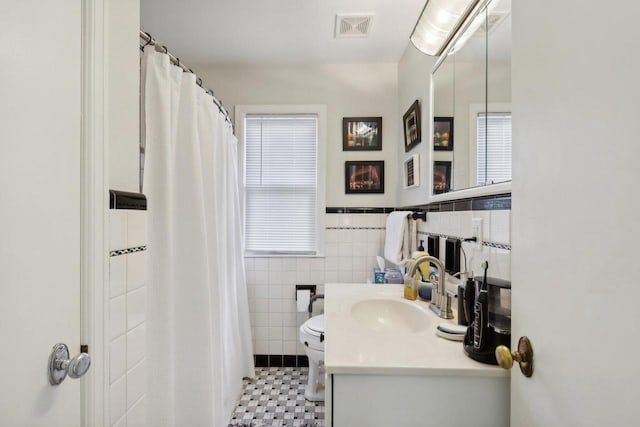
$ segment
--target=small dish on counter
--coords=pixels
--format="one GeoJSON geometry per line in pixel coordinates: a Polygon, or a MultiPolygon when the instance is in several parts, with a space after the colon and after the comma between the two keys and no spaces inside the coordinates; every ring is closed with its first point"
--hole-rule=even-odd
{"type": "Polygon", "coordinates": [[[467,326],[460,325],[448,323],[441,323],[436,326],[436,335],[443,338],[454,341],[463,341],[465,335],[467,330],[467,326]]]}

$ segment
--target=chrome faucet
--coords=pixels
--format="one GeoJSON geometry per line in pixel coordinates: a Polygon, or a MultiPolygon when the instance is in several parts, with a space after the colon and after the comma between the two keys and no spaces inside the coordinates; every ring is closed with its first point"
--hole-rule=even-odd
{"type": "MultiPolygon", "coordinates": [[[[426,261],[433,263],[437,269],[437,286],[435,283],[432,290],[432,296],[429,308],[433,311],[440,317],[446,319],[450,319],[454,317],[451,307],[452,300],[450,295],[447,293],[445,285],[445,269],[441,261],[437,258],[428,255],[424,255],[417,258],[409,268],[405,276],[405,284],[407,284],[407,280],[415,280],[414,276],[417,269],[420,264],[426,261]]],[[[433,284],[431,275],[429,279],[433,284]]]]}

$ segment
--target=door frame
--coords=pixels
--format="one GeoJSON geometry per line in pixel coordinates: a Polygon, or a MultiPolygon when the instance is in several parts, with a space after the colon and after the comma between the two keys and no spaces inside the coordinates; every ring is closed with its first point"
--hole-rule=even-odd
{"type": "Polygon", "coordinates": [[[108,150],[105,120],[105,103],[108,90],[105,72],[106,57],[104,0],[82,0],[81,59],[81,172],[80,181],[81,213],[80,289],[81,307],[81,343],[87,345],[92,359],[91,371],[81,380],[81,425],[88,427],[104,427],[108,422],[109,384],[108,377],[109,368],[108,352],[106,348],[106,334],[109,273],[108,264],[108,201],[108,150]]]}

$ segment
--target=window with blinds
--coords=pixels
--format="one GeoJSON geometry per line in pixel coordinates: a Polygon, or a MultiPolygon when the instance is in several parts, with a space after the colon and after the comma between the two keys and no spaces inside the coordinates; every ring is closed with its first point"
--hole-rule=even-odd
{"type": "Polygon", "coordinates": [[[247,115],[245,117],[245,158],[244,177],[245,211],[245,250],[248,255],[288,254],[293,255],[315,255],[318,251],[318,115],[247,115]]]}
{"type": "Polygon", "coordinates": [[[476,185],[483,185],[512,180],[512,142],[511,138],[512,132],[512,116],[510,112],[499,113],[497,112],[486,113],[481,113],[477,115],[477,153],[476,164],[477,176],[476,185]]]}

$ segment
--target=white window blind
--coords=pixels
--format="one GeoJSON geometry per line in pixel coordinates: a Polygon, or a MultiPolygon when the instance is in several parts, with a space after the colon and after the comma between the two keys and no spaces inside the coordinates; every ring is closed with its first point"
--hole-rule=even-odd
{"type": "Polygon", "coordinates": [[[512,142],[511,138],[512,132],[512,126],[511,124],[512,116],[510,112],[502,113],[493,112],[488,114],[482,113],[478,114],[477,119],[477,157],[476,161],[477,173],[477,185],[482,185],[512,180],[512,142]]]}
{"type": "Polygon", "coordinates": [[[245,120],[245,247],[247,254],[317,254],[318,207],[317,202],[318,119],[316,115],[246,115],[245,120]]]}

